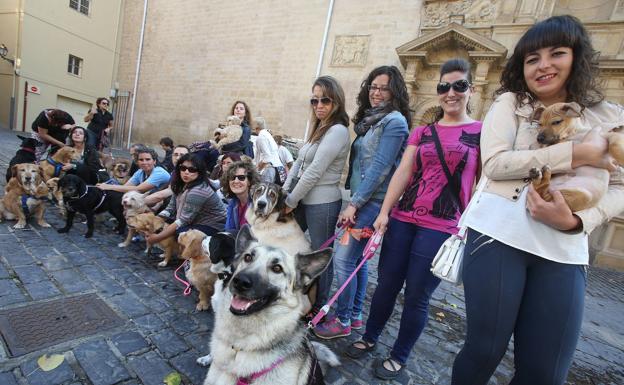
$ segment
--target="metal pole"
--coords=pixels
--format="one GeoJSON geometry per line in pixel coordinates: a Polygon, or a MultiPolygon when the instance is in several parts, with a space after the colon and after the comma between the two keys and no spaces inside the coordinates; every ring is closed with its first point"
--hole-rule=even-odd
{"type": "MultiPolygon", "coordinates": [[[[319,58],[317,66],[315,75],[315,79],[319,77],[321,70],[325,51],[327,42],[328,35],[332,14],[333,14],[334,0],[330,0],[330,4],[328,9],[322,42],[319,54],[319,58]]],[[[306,124],[304,136],[304,141],[307,140],[309,130],[310,120],[308,117],[306,124]]]]}
{"type": "Polygon", "coordinates": [[[144,0],[144,7],[142,23],[140,37],[139,47],[137,57],[137,63],[136,67],[132,101],[130,116],[130,121],[128,135],[127,148],[130,148],[131,142],[132,131],[134,119],[135,104],[136,100],[140,68],[144,37],[148,3],[148,0],[144,0]]]}

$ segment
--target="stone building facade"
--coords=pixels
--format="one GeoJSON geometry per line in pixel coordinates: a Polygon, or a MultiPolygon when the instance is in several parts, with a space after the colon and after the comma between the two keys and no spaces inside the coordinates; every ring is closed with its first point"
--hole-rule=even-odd
{"type": "MultiPolygon", "coordinates": [[[[132,135],[132,141],[156,143],[160,136],[167,135],[183,143],[207,138],[217,124],[226,116],[234,100],[246,100],[254,114],[265,116],[272,130],[298,138],[305,137],[309,108],[310,87],[321,57],[320,74],[336,76],[345,90],[348,112],[353,113],[359,85],[370,70],[378,65],[391,64],[401,68],[408,83],[414,115],[412,126],[425,122],[436,104],[435,89],[440,64],[449,58],[461,56],[473,64],[476,94],[471,101],[473,116],[481,120],[491,103],[493,91],[498,87],[502,67],[521,34],[534,23],[553,15],[571,14],[580,18],[590,31],[594,45],[600,51],[601,83],[609,100],[624,104],[624,0],[605,0],[598,3],[584,0],[390,0],[381,2],[370,0],[339,0],[277,1],[271,0],[223,2],[149,0],[147,9],[132,135]],[[326,23],[329,27],[325,45],[323,40],[326,23]]],[[[121,41],[118,80],[121,93],[133,91],[144,1],[126,1],[124,5],[123,32],[121,41]]],[[[604,265],[624,267],[624,219],[618,218],[594,234],[592,244],[598,262],[604,265]]]]}

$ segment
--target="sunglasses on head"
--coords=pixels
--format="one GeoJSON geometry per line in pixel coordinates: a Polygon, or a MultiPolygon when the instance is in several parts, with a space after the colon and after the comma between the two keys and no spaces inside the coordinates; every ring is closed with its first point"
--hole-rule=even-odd
{"type": "Polygon", "coordinates": [[[188,166],[181,165],[179,168],[180,172],[184,172],[188,171],[190,173],[197,173],[198,171],[199,170],[195,167],[191,166],[186,167],[188,166]]]}
{"type": "Polygon", "coordinates": [[[466,92],[470,88],[470,83],[465,79],[461,79],[452,83],[442,82],[438,83],[437,88],[437,94],[440,95],[447,93],[452,87],[455,92],[462,93],[466,92]]]}
{"type": "Polygon", "coordinates": [[[230,177],[230,181],[238,180],[241,181],[241,182],[246,180],[247,179],[247,175],[234,175],[230,177]]]}
{"type": "Polygon", "coordinates": [[[332,103],[332,99],[328,97],[325,97],[317,98],[314,97],[310,99],[310,103],[312,106],[316,106],[320,103],[319,102],[323,104],[324,105],[330,105],[328,104],[332,103]]]}

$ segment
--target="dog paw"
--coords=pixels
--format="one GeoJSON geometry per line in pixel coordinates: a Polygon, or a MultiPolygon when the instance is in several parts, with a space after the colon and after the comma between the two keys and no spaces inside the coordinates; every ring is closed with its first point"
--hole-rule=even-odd
{"type": "Polygon", "coordinates": [[[542,175],[542,174],[541,170],[536,167],[534,167],[530,169],[529,174],[529,178],[532,180],[541,179],[542,175]]]}
{"type": "Polygon", "coordinates": [[[200,357],[196,360],[197,364],[198,364],[202,366],[209,366],[212,362],[213,359],[212,358],[211,354],[210,354],[200,357]]]}
{"type": "Polygon", "coordinates": [[[129,245],[124,242],[121,242],[116,245],[120,248],[124,248],[128,246],[129,245]]]}
{"type": "Polygon", "coordinates": [[[157,266],[160,267],[166,267],[168,263],[166,262],[168,261],[162,261],[158,263],[157,266]]]}
{"type": "Polygon", "coordinates": [[[52,226],[46,222],[42,222],[37,224],[40,225],[38,226],[45,228],[49,228],[52,226]]]}
{"type": "Polygon", "coordinates": [[[209,303],[205,303],[199,302],[196,306],[196,310],[198,311],[202,311],[207,310],[210,308],[210,304],[209,303]]]}
{"type": "Polygon", "coordinates": [[[24,223],[18,223],[14,225],[13,228],[17,229],[21,229],[25,228],[26,224],[24,223]]]}

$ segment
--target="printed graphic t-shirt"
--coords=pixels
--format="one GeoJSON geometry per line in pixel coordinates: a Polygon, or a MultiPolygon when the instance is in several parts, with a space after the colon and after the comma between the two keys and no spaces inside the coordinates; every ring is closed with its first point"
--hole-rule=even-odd
{"type": "Polygon", "coordinates": [[[433,137],[430,128],[426,126],[416,127],[408,139],[408,146],[415,146],[416,150],[413,161],[410,181],[399,202],[392,212],[392,217],[401,221],[415,224],[427,228],[452,234],[458,233],[457,224],[462,213],[470,199],[474,182],[479,166],[479,144],[482,122],[476,121],[472,123],[455,126],[435,125],[441,144],[446,163],[456,186],[459,186],[459,200],[451,197],[457,195],[449,183],[440,162],[433,137]]]}

